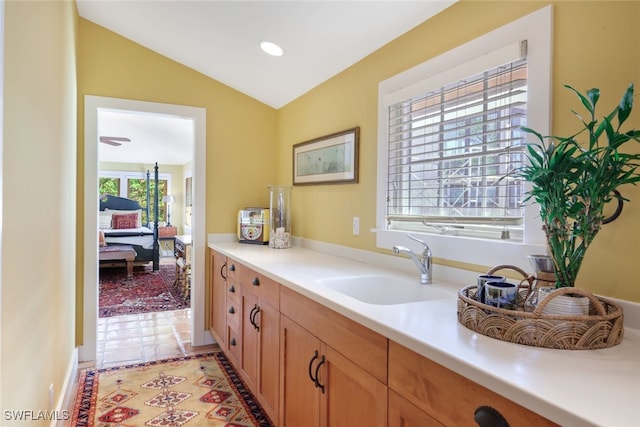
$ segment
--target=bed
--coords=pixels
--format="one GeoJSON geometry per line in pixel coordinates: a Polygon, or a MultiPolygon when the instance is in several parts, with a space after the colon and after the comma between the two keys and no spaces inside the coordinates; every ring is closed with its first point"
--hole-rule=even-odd
{"type": "Polygon", "coordinates": [[[137,265],[152,263],[154,271],[159,270],[159,256],[160,250],[158,240],[158,167],[156,163],[154,170],[155,192],[153,199],[151,197],[151,182],[149,170],[147,173],[147,207],[143,208],[139,202],[131,199],[106,194],[100,195],[99,216],[99,228],[104,234],[105,241],[107,246],[131,246],[136,254],[134,262],[137,265]],[[144,208],[146,212],[147,223],[142,224],[142,212],[144,208]],[[155,201],[151,207],[150,203],[151,199],[155,201]],[[153,223],[151,220],[153,211],[153,223]]]}

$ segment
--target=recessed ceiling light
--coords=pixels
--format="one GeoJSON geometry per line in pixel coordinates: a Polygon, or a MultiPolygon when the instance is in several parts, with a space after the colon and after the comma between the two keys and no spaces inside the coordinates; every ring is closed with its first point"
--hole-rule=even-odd
{"type": "Polygon", "coordinates": [[[282,56],[283,54],[283,50],[281,47],[274,43],[267,41],[262,41],[260,44],[261,49],[268,54],[274,56],[282,56]]]}

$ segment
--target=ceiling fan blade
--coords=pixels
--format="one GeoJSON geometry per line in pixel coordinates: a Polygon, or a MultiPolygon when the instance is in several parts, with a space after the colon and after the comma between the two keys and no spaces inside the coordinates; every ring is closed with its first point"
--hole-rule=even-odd
{"type": "Polygon", "coordinates": [[[113,146],[118,146],[122,145],[122,143],[113,141],[111,140],[102,140],[101,138],[100,142],[103,143],[113,146]]]}
{"type": "Polygon", "coordinates": [[[128,138],[124,137],[116,137],[100,136],[99,141],[106,144],[114,146],[119,146],[123,144],[120,142],[128,142],[132,141],[128,138]]]}

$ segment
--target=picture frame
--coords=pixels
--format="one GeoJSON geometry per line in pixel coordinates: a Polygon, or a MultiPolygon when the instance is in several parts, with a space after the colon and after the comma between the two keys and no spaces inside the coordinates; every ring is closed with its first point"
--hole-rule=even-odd
{"type": "Polygon", "coordinates": [[[316,185],[325,184],[358,183],[359,136],[360,128],[356,127],[293,145],[293,185],[316,185]]]}

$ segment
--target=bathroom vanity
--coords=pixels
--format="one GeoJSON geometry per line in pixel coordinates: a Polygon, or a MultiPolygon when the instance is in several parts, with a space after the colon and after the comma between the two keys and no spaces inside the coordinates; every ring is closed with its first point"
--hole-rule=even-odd
{"type": "Polygon", "coordinates": [[[429,285],[419,285],[419,276],[300,247],[278,250],[262,246],[210,242],[209,320],[211,333],[221,345],[272,420],[279,426],[362,425],[380,426],[473,425],[476,410],[496,410],[512,425],[522,426],[565,425],[635,425],[640,419],[638,400],[640,393],[640,331],[627,329],[622,344],[608,349],[587,351],[568,351],[544,349],[502,342],[473,332],[458,323],[456,310],[458,286],[436,281],[429,285]],[[358,287],[363,280],[373,283],[387,279],[390,295],[384,287],[367,296],[358,287]],[[402,298],[393,299],[395,285],[402,298]],[[596,393],[605,383],[607,393],[596,393]]]}

